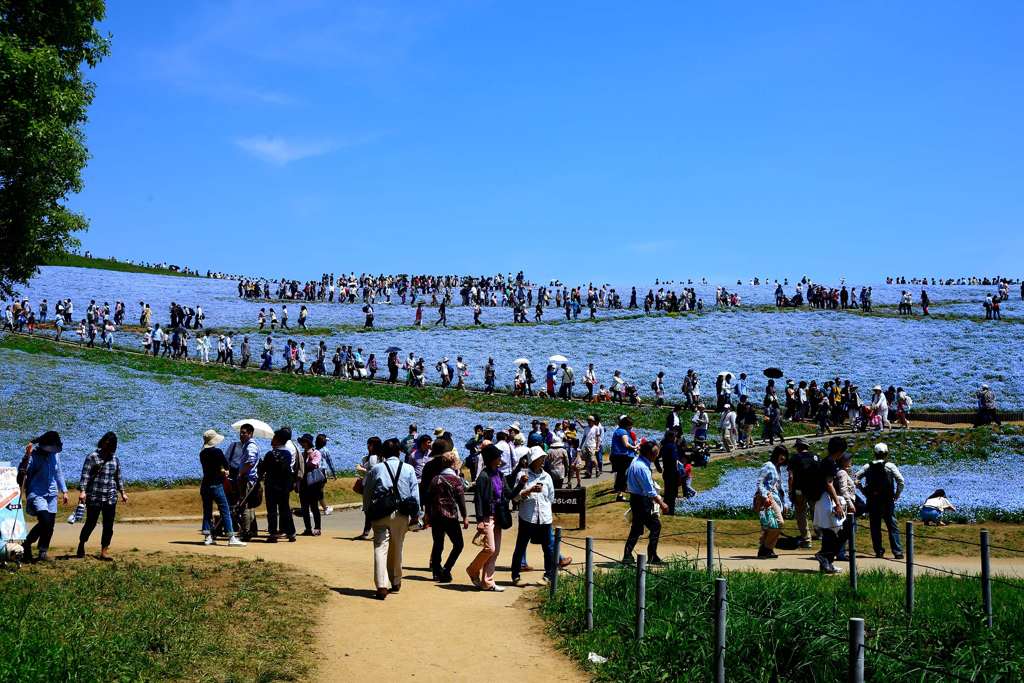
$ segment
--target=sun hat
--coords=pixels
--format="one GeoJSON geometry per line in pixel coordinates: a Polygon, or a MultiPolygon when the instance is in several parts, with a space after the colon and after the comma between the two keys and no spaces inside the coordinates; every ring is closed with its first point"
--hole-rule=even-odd
{"type": "Polygon", "coordinates": [[[521,431],[520,423],[518,421],[514,421],[509,425],[508,430],[511,431],[513,430],[518,432],[521,431]]]}
{"type": "Polygon", "coordinates": [[[434,436],[443,436],[445,432],[444,428],[440,427],[436,427],[433,432],[434,436]]]}
{"type": "Polygon", "coordinates": [[[879,443],[874,446],[874,453],[880,455],[884,454],[888,454],[889,450],[887,444],[883,443],[879,443]]]}
{"type": "Polygon", "coordinates": [[[62,451],[62,442],[58,433],[51,430],[44,433],[32,442],[42,451],[50,453],[58,453],[62,451]]]}
{"type": "Polygon", "coordinates": [[[526,444],[526,439],[524,435],[520,433],[518,433],[513,437],[513,441],[516,446],[522,446],[526,444]]]}
{"type": "Polygon", "coordinates": [[[881,386],[876,384],[873,388],[872,390],[875,391],[882,391],[882,387],[881,386]]]}
{"type": "Polygon", "coordinates": [[[502,459],[502,451],[493,444],[489,444],[482,449],[481,455],[485,464],[489,464],[496,460],[501,461],[502,459]]]}
{"type": "Polygon", "coordinates": [[[305,433],[299,437],[298,441],[299,445],[308,442],[312,445],[314,442],[313,436],[309,433],[305,433]]]}
{"type": "Polygon", "coordinates": [[[544,451],[541,447],[537,446],[530,447],[529,461],[530,465],[540,459],[545,458],[547,454],[544,451]]]}
{"type": "Polygon", "coordinates": [[[203,434],[203,445],[207,448],[214,447],[221,443],[225,438],[214,429],[208,429],[203,434]]]}

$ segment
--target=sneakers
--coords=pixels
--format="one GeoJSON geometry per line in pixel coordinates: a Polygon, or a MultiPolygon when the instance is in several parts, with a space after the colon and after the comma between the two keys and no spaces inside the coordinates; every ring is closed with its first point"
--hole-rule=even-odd
{"type": "Polygon", "coordinates": [[[627,565],[634,565],[635,561],[631,553],[630,555],[625,555],[621,561],[622,564],[627,565]]]}
{"type": "Polygon", "coordinates": [[[799,548],[811,548],[812,546],[811,541],[809,540],[801,540],[799,544],[799,548]]]}
{"type": "Polygon", "coordinates": [[[446,584],[450,583],[454,580],[450,571],[444,570],[439,578],[437,583],[446,584]]]}
{"type": "Polygon", "coordinates": [[[204,539],[203,544],[207,546],[217,545],[213,535],[207,534],[204,539]]]}
{"type": "Polygon", "coordinates": [[[572,564],[572,556],[565,556],[558,562],[558,567],[564,569],[572,564]]]}
{"type": "Polygon", "coordinates": [[[470,579],[473,585],[479,589],[482,588],[482,585],[479,577],[475,575],[467,568],[466,572],[470,579]]]}
{"type": "Polygon", "coordinates": [[[77,549],[75,557],[80,559],[85,558],[86,554],[85,548],[84,544],[79,543],[77,549]]]}
{"type": "Polygon", "coordinates": [[[487,587],[482,587],[482,590],[490,592],[503,592],[507,589],[499,585],[495,584],[487,587]]]}
{"type": "Polygon", "coordinates": [[[236,535],[232,535],[229,540],[228,545],[230,547],[245,547],[247,544],[239,539],[236,535]]]}
{"type": "Polygon", "coordinates": [[[331,506],[327,506],[323,511],[323,515],[328,516],[332,514],[334,510],[335,509],[331,506]]]}
{"type": "Polygon", "coordinates": [[[897,560],[903,560],[904,558],[904,554],[902,553],[895,553],[894,555],[894,559],[897,560]]]}

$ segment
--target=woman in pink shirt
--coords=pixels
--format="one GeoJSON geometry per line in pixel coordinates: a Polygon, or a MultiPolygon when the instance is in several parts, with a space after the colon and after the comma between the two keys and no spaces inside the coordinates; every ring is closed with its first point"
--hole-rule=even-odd
{"type": "Polygon", "coordinates": [[[299,495],[305,528],[301,535],[308,536],[321,536],[321,516],[319,503],[326,480],[326,475],[321,467],[322,457],[320,451],[314,448],[314,440],[311,434],[303,434],[298,440],[303,449],[302,457],[303,463],[302,475],[299,481],[299,495]]]}

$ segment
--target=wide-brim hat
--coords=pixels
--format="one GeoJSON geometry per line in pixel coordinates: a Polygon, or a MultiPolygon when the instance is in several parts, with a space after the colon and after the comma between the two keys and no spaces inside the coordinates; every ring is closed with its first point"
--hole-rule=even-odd
{"type": "Polygon", "coordinates": [[[40,451],[51,453],[58,453],[62,451],[62,442],[58,432],[50,430],[44,433],[37,438],[33,442],[40,451]]]}
{"type": "Polygon", "coordinates": [[[444,428],[440,427],[436,427],[433,431],[434,436],[437,437],[444,436],[445,432],[444,428]]]}
{"type": "Polygon", "coordinates": [[[224,440],[224,436],[220,434],[215,430],[210,429],[203,432],[203,445],[208,448],[217,446],[219,444],[224,440]]]}
{"type": "Polygon", "coordinates": [[[531,464],[541,459],[545,458],[547,454],[545,452],[542,447],[536,446],[530,447],[529,462],[531,464]]]}

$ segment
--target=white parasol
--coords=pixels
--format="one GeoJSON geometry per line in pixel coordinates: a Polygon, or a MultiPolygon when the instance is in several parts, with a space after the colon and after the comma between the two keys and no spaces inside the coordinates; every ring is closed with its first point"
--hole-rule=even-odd
{"type": "Polygon", "coordinates": [[[569,361],[564,355],[556,354],[548,358],[550,362],[559,363],[565,363],[569,361]]]}
{"type": "Polygon", "coordinates": [[[254,429],[254,437],[259,438],[264,438],[269,439],[273,437],[274,429],[264,421],[257,419],[244,419],[234,422],[231,426],[237,433],[244,424],[250,424],[254,429]]]}
{"type": "Polygon", "coordinates": [[[529,359],[525,358],[519,358],[515,360],[514,359],[513,364],[518,367],[523,364],[525,364],[529,365],[530,363],[529,359]]]}

